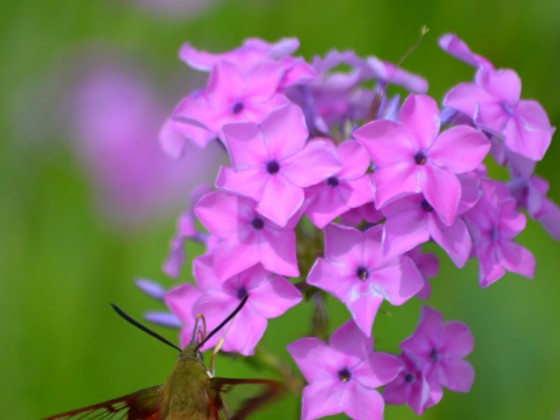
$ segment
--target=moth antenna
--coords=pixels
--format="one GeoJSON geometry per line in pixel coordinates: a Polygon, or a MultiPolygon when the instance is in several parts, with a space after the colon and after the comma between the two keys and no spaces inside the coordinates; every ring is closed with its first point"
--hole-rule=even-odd
{"type": "Polygon", "coordinates": [[[205,343],[231,320],[241,310],[247,301],[248,297],[248,295],[246,295],[241,301],[240,303],[234,311],[221,323],[208,334],[198,345],[198,346],[194,349],[198,351],[205,343]]]}
{"type": "Polygon", "coordinates": [[[111,304],[112,308],[116,311],[118,315],[136,327],[167,345],[175,349],[180,352],[182,352],[180,348],[165,338],[160,335],[129,316],[117,306],[115,304],[111,304]]]}

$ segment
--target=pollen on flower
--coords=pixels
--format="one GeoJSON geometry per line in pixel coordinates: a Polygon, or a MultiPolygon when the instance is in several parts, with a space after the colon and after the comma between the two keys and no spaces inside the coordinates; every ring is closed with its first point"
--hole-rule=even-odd
{"type": "Polygon", "coordinates": [[[427,159],[426,158],[425,154],[423,152],[419,152],[414,156],[414,160],[417,165],[423,165],[425,164],[427,159]]]}
{"type": "Polygon", "coordinates": [[[358,279],[363,280],[367,280],[369,277],[369,271],[367,268],[363,267],[359,267],[356,272],[356,275],[358,279]]]}
{"type": "Polygon", "coordinates": [[[351,378],[351,374],[348,368],[342,368],[338,373],[339,380],[344,383],[348,382],[351,378]]]}

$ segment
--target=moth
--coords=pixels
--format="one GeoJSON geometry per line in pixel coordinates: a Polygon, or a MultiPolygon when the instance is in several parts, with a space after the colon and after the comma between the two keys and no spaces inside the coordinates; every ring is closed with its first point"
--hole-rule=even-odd
{"type": "MultiPolygon", "coordinates": [[[[200,349],[209,339],[219,331],[240,311],[247,300],[247,295],[235,310],[219,325],[206,336],[205,328],[200,328],[199,320],[204,324],[204,319],[200,314],[197,318],[190,343],[182,350],[177,346],[132,318],[116,306],[112,305],[119,315],[138,328],[180,352],[174,368],[166,383],[162,385],[146,388],[130,394],[97,404],[49,417],[43,420],[70,419],[113,419],[144,420],[239,420],[244,419],[256,410],[282,393],[285,389],[280,382],[263,379],[233,379],[214,377],[204,364],[200,349]],[[256,385],[258,393],[242,402],[235,412],[230,412],[221,396],[235,387],[249,387],[254,389],[256,385]]],[[[215,350],[212,354],[211,366],[215,352],[215,350]]]]}

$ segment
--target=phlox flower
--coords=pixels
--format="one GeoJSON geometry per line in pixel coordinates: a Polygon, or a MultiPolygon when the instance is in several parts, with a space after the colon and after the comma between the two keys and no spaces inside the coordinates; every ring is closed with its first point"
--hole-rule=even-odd
{"type": "Polygon", "coordinates": [[[446,226],[422,194],[414,194],[394,201],[386,205],[382,210],[387,219],[384,225],[383,247],[388,256],[399,255],[431,239],[435,241],[449,256],[458,268],[463,267],[470,255],[472,243],[468,229],[461,217],[456,217],[451,225],[446,226]]]}
{"type": "MultiPolygon", "coordinates": [[[[283,95],[277,93],[278,87],[285,71],[279,62],[267,61],[254,65],[248,72],[244,72],[233,64],[227,61],[223,61],[218,63],[213,67],[206,90],[184,98],[177,106],[173,112],[171,119],[175,122],[175,129],[185,136],[191,139],[201,147],[205,147],[209,140],[216,137],[223,138],[222,129],[226,124],[241,121],[250,121],[259,123],[272,111],[288,104],[288,99],[283,95]],[[204,128],[207,132],[199,131],[204,128]]],[[[171,141],[172,139],[161,137],[162,141],[171,141]]],[[[165,147],[172,149],[171,144],[165,147]]]]}
{"type": "Polygon", "coordinates": [[[215,258],[215,268],[218,278],[225,280],[259,263],[267,270],[279,274],[291,277],[299,277],[299,272],[295,246],[296,239],[294,231],[295,218],[282,227],[258,213],[256,209],[257,203],[250,199],[221,191],[206,194],[197,204],[195,208],[195,213],[201,222],[216,239],[216,243],[211,250],[215,258]]]}
{"type": "Polygon", "coordinates": [[[468,392],[474,380],[474,371],[471,365],[463,359],[472,352],[474,344],[473,337],[468,327],[463,323],[455,321],[444,323],[441,313],[429,307],[423,306],[418,326],[414,333],[400,344],[400,348],[411,357],[415,359],[428,382],[430,389],[430,405],[438,403],[442,396],[442,386],[456,392],[468,392]]]}
{"type": "Polygon", "coordinates": [[[500,138],[511,151],[534,160],[541,160],[549,146],[554,131],[544,110],[538,102],[531,100],[520,100],[521,80],[515,71],[508,69],[495,70],[491,68],[480,67],[476,74],[474,83],[462,83],[451,89],[446,95],[442,103],[446,106],[455,109],[469,116],[477,126],[491,134],[500,138]]]}
{"type": "Polygon", "coordinates": [[[525,248],[514,242],[514,238],[525,228],[526,220],[524,215],[516,211],[516,201],[510,194],[504,184],[490,180],[484,180],[481,184],[484,194],[475,206],[464,215],[473,239],[474,249],[479,262],[479,282],[482,287],[486,287],[498,280],[504,275],[506,271],[511,271],[529,278],[533,277],[536,262],[533,255],[525,248]]]}
{"type": "Polygon", "coordinates": [[[373,160],[376,168],[373,177],[376,188],[375,204],[380,209],[388,202],[413,193],[423,193],[426,200],[437,213],[445,225],[450,226],[454,222],[461,195],[461,185],[457,175],[473,170],[479,165],[490,149],[490,143],[483,134],[471,127],[465,126],[455,126],[438,135],[440,127],[440,114],[436,103],[431,97],[423,95],[410,95],[404,102],[399,114],[397,123],[384,120],[373,121],[355,130],[353,136],[365,146],[373,160]]]}
{"type": "MultiPolygon", "coordinates": [[[[212,328],[224,320],[239,304],[244,297],[248,295],[248,300],[241,310],[224,330],[224,337],[223,350],[250,356],[266,330],[268,319],[278,317],[302,300],[301,292],[285,278],[268,272],[260,265],[256,265],[224,281],[219,280],[214,273],[214,259],[210,254],[196,258],[193,264],[193,273],[201,294],[192,305],[191,313],[194,317],[199,313],[205,316],[208,327],[212,328]]],[[[217,340],[209,341],[208,347],[212,346],[217,340]]]]}
{"type": "Polygon", "coordinates": [[[398,405],[407,404],[417,415],[421,415],[427,407],[436,403],[441,397],[441,389],[432,397],[430,387],[420,364],[415,356],[404,351],[400,356],[404,366],[398,375],[395,380],[386,385],[383,392],[383,398],[386,404],[398,405]]]}
{"type": "Polygon", "coordinates": [[[357,325],[364,334],[369,337],[376,314],[381,303],[386,300],[395,305],[401,305],[417,293],[424,285],[424,281],[413,261],[407,255],[389,258],[383,255],[381,240],[382,226],[375,226],[363,232],[356,229],[339,225],[331,224],[325,228],[325,258],[318,258],[308,274],[307,283],[331,293],[346,305],[357,325]]]}
{"type": "Polygon", "coordinates": [[[518,206],[527,210],[529,216],[533,219],[539,221],[548,233],[556,240],[560,240],[560,207],[546,196],[549,189],[549,183],[544,179],[534,175],[528,178],[519,177],[513,180],[508,183],[508,188],[516,199],[518,206]]]}
{"type": "Polygon", "coordinates": [[[344,413],[355,420],[383,420],[384,402],[376,388],[385,385],[396,377],[402,367],[402,362],[395,356],[373,351],[373,339],[364,335],[353,321],[348,321],[336,330],[331,337],[328,344],[314,337],[300,339],[288,345],[287,349],[297,364],[308,384],[303,390],[301,420],[309,420],[339,413],[344,413]]]}
{"type": "Polygon", "coordinates": [[[261,124],[249,123],[230,124],[224,128],[225,141],[231,159],[232,167],[222,167],[215,184],[220,188],[250,197],[258,202],[257,211],[282,227],[300,210],[304,202],[304,188],[318,183],[340,171],[342,167],[333,144],[327,140],[316,140],[307,142],[308,134],[303,114],[298,106],[290,105],[269,114],[261,124]]]}
{"type": "Polygon", "coordinates": [[[338,155],[343,166],[339,172],[326,178],[320,183],[305,190],[306,201],[305,208],[305,213],[314,224],[321,229],[334,219],[351,208],[356,208],[368,202],[373,202],[373,194],[370,176],[366,172],[370,164],[370,160],[366,151],[358,142],[351,140],[338,145],[338,155]]]}

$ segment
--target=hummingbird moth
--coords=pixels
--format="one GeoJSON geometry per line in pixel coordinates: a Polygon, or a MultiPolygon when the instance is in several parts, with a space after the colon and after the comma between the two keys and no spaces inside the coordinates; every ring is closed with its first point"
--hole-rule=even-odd
{"type": "Polygon", "coordinates": [[[263,379],[233,379],[214,377],[204,364],[200,349],[208,340],[222,328],[240,311],[247,300],[247,295],[235,310],[219,325],[207,335],[205,329],[198,330],[198,322],[203,316],[198,316],[190,343],[182,350],[174,344],[127,315],[118,306],[112,305],[116,312],[126,320],[150,335],[179,351],[179,355],[173,371],[165,384],[148,388],[117,398],[97,404],[49,417],[43,420],[70,419],[113,419],[144,420],[242,420],[266,403],[279,395],[285,389],[279,382],[263,379]],[[244,400],[234,413],[229,411],[221,396],[235,387],[249,386],[256,387],[259,391],[256,395],[244,400]]]}

